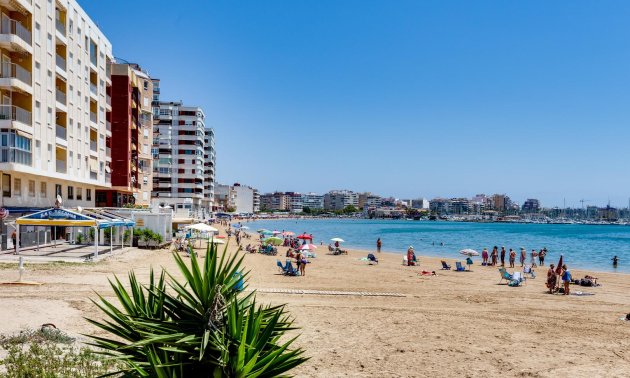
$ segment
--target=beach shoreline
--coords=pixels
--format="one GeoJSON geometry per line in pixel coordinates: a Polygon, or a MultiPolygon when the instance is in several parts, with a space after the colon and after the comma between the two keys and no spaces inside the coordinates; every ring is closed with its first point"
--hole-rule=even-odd
{"type": "MultiPolygon", "coordinates": [[[[256,295],[258,303],[285,304],[298,327],[296,346],[304,348],[311,359],[291,373],[301,377],[413,377],[417,376],[558,377],[628,376],[630,372],[630,323],[620,320],[630,309],[630,280],[626,274],[608,273],[597,274],[601,287],[574,289],[595,294],[590,296],[567,296],[546,294],[544,279],[546,269],[537,269],[538,278],[528,280],[521,288],[499,284],[498,269],[474,265],[471,272],[441,271],[440,257],[418,256],[420,263],[417,267],[403,266],[401,254],[350,249],[348,255],[328,255],[326,245],[317,249],[317,257],[310,260],[304,277],[288,277],[280,274],[275,260],[284,261],[287,248],[279,247],[277,256],[238,252],[233,237],[227,247],[228,253],[242,253],[250,289],[260,289],[256,295]],[[380,263],[372,266],[360,259],[373,252],[380,263]],[[437,276],[421,276],[421,270],[436,271],[437,276]],[[394,293],[402,296],[371,296],[365,294],[394,293]]],[[[156,269],[163,267],[178,276],[171,254],[165,250],[139,250],[134,248],[95,263],[65,265],[31,264],[27,261],[25,279],[44,283],[37,287],[0,286],[0,333],[14,333],[24,328],[38,328],[41,324],[50,323],[80,339],[80,334],[101,334],[82,318],[99,317],[100,313],[90,301],[99,293],[111,298],[112,293],[107,280],[115,274],[125,282],[128,270],[133,269],[141,282],[146,282],[151,266],[156,269]]],[[[0,283],[17,278],[15,267],[0,266],[0,283]]],[[[587,272],[573,270],[574,277],[578,278],[587,272]]],[[[257,241],[253,238],[243,240],[243,245],[257,241]]],[[[450,265],[454,259],[446,258],[450,265]]]]}

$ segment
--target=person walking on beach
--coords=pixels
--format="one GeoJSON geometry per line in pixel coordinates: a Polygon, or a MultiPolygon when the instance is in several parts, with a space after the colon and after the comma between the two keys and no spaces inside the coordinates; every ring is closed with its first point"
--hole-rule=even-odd
{"type": "Polygon", "coordinates": [[[572,278],[572,276],[565,263],[562,266],[562,278],[564,285],[564,295],[569,295],[570,293],[570,285],[572,278]]]}
{"type": "Polygon", "coordinates": [[[382,242],[380,238],[378,238],[376,244],[378,254],[379,253],[381,252],[382,242]]]}
{"type": "Polygon", "coordinates": [[[520,259],[521,267],[523,267],[526,259],[526,253],[525,249],[521,247],[520,255],[520,259]]]}
{"type": "Polygon", "coordinates": [[[553,294],[555,290],[557,281],[557,278],[556,273],[554,268],[554,264],[550,264],[550,268],[547,273],[547,278],[546,285],[549,290],[549,294],[553,294]]]}
{"type": "Polygon", "coordinates": [[[515,259],[516,253],[513,249],[510,248],[509,257],[510,268],[514,268],[515,263],[515,259]]]}
{"type": "Polygon", "coordinates": [[[504,246],[502,246],[501,251],[501,256],[500,254],[501,260],[501,266],[504,267],[505,265],[505,261],[506,251],[504,246]]]}
{"type": "Polygon", "coordinates": [[[536,267],[536,258],[538,255],[538,254],[535,249],[532,249],[531,254],[531,265],[532,267],[536,267]]]}
{"type": "Polygon", "coordinates": [[[544,259],[546,254],[546,250],[544,249],[545,248],[541,249],[538,255],[539,263],[539,264],[541,267],[544,266],[544,259]]]}

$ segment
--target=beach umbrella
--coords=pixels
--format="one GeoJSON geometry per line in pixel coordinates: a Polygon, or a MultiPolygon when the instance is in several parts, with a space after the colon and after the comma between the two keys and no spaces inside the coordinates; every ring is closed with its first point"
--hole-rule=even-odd
{"type": "Polygon", "coordinates": [[[225,244],[225,241],[218,239],[212,239],[208,241],[214,244],[225,244]]]}
{"type": "Polygon", "coordinates": [[[263,230],[265,231],[259,232],[263,235],[273,235],[273,232],[268,230],[263,230]]]}
{"type": "Polygon", "coordinates": [[[308,240],[312,240],[312,236],[309,235],[305,233],[303,234],[302,234],[296,237],[299,239],[308,240]]]}
{"type": "Polygon", "coordinates": [[[250,228],[247,226],[240,226],[240,229],[246,230],[250,228]]]}
{"type": "Polygon", "coordinates": [[[298,249],[303,250],[313,250],[317,248],[315,245],[311,244],[304,244],[298,249]]]}
{"type": "Polygon", "coordinates": [[[185,227],[185,229],[196,230],[196,231],[205,232],[218,232],[218,229],[215,228],[204,223],[198,223],[196,224],[190,225],[185,227]]]}
{"type": "Polygon", "coordinates": [[[331,241],[338,242],[344,242],[344,240],[340,238],[336,237],[334,238],[332,238],[331,241]]]}
{"type": "Polygon", "coordinates": [[[224,239],[227,237],[223,235],[217,235],[215,236],[213,237],[215,238],[220,239],[224,239]]]}
{"type": "Polygon", "coordinates": [[[278,235],[283,233],[282,232],[275,230],[271,233],[274,235],[278,235]]]}
{"type": "Polygon", "coordinates": [[[258,229],[257,232],[259,233],[261,233],[268,230],[265,229],[258,229]]]}
{"type": "Polygon", "coordinates": [[[555,272],[558,275],[560,275],[562,272],[563,259],[563,255],[560,255],[560,258],[557,266],[555,272]]]}
{"type": "Polygon", "coordinates": [[[476,251],[472,249],[464,249],[460,251],[460,254],[470,256],[468,257],[475,256],[479,256],[479,253],[476,251]]]}
{"type": "Polygon", "coordinates": [[[282,244],[285,241],[281,238],[275,237],[268,237],[270,238],[263,239],[263,242],[268,244],[275,245],[277,246],[282,244]]]}
{"type": "Polygon", "coordinates": [[[282,233],[285,236],[292,236],[296,234],[294,232],[286,231],[282,233]]]}

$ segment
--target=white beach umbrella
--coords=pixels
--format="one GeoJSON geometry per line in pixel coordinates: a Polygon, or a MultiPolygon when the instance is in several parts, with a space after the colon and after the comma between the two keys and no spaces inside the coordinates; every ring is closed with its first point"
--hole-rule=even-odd
{"type": "Polygon", "coordinates": [[[331,241],[338,242],[344,242],[344,240],[340,238],[336,237],[334,238],[332,238],[331,241]]]}
{"type": "Polygon", "coordinates": [[[470,256],[479,256],[479,253],[476,251],[472,249],[464,249],[460,251],[460,254],[470,256]]]}
{"type": "Polygon", "coordinates": [[[208,241],[215,244],[225,244],[225,241],[224,241],[220,239],[212,239],[208,241]]]}
{"type": "Polygon", "coordinates": [[[204,223],[199,223],[191,225],[185,227],[185,228],[202,232],[218,232],[218,229],[204,223]]]}
{"type": "Polygon", "coordinates": [[[304,244],[298,249],[303,250],[313,250],[317,248],[315,245],[311,244],[304,244]]]}

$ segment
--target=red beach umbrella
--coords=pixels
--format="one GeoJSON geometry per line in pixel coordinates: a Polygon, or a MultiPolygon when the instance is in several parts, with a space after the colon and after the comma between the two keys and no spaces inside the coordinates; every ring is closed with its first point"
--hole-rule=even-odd
{"type": "Polygon", "coordinates": [[[555,272],[556,274],[560,275],[562,272],[563,259],[563,255],[561,255],[557,266],[555,272]]]}
{"type": "Polygon", "coordinates": [[[299,239],[310,240],[312,240],[312,237],[310,235],[303,233],[305,234],[302,234],[296,237],[299,239]]]}

